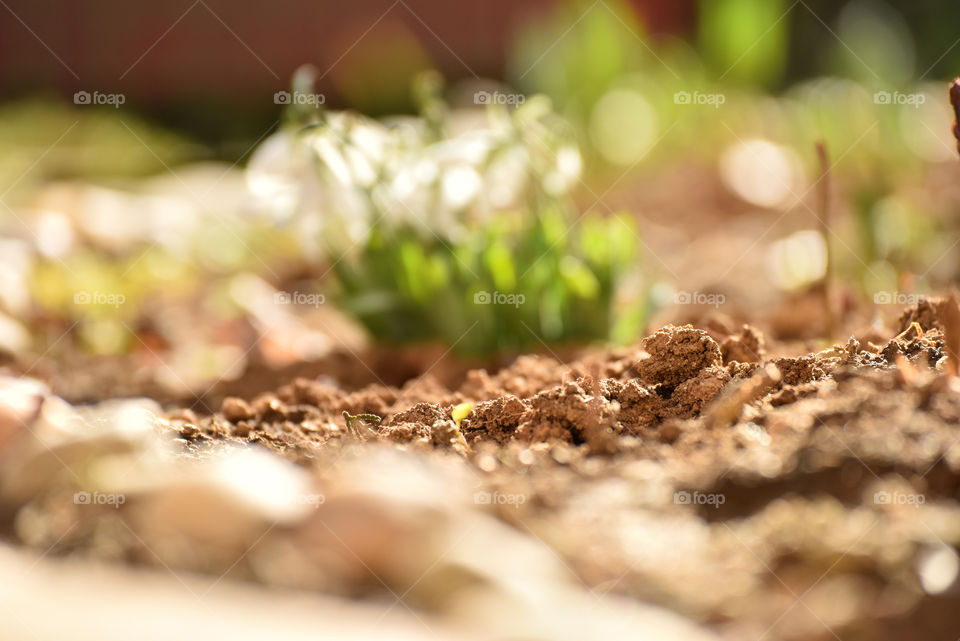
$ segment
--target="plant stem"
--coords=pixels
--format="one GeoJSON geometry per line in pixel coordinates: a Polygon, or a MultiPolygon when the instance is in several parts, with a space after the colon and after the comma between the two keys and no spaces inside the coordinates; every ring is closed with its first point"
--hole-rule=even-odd
{"type": "Polygon", "coordinates": [[[359,440],[363,440],[363,435],[360,430],[355,424],[358,423],[365,426],[369,424],[378,425],[382,420],[380,416],[373,414],[365,414],[351,415],[346,411],[342,412],[349,433],[354,434],[359,440]]]}
{"type": "Polygon", "coordinates": [[[835,317],[833,311],[832,300],[832,269],[833,259],[830,240],[830,171],[829,156],[825,140],[820,139],[816,144],[816,149],[821,171],[819,186],[820,203],[819,209],[820,213],[819,220],[826,252],[825,269],[821,284],[821,292],[825,323],[825,331],[828,339],[833,339],[835,332],[835,317]]]}
{"type": "Polygon", "coordinates": [[[953,124],[953,133],[957,141],[957,145],[958,153],[960,153],[960,78],[956,78],[952,83],[949,94],[951,103],[953,107],[955,115],[955,120],[953,124]]]}
{"type": "Polygon", "coordinates": [[[954,378],[960,376],[960,303],[958,303],[957,292],[953,289],[944,303],[941,314],[941,321],[944,327],[944,348],[947,353],[947,359],[945,365],[945,369],[948,376],[954,378]]]}

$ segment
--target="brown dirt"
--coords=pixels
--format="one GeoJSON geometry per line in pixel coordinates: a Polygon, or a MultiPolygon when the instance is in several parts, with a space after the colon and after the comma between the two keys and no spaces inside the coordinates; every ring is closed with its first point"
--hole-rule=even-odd
{"type": "MultiPolygon", "coordinates": [[[[548,357],[523,356],[493,376],[482,369],[469,371],[460,387],[449,389],[431,374],[408,381],[401,387],[370,385],[351,392],[330,380],[297,379],[273,392],[262,394],[249,401],[234,397],[225,398],[218,414],[198,420],[191,416],[177,416],[192,437],[225,437],[261,443],[275,449],[309,454],[310,449],[344,435],[346,427],[341,413],[378,415],[384,419],[374,435],[401,442],[431,442],[433,425],[449,421],[453,405],[468,401],[477,405],[460,426],[468,444],[490,439],[501,444],[514,440],[533,443],[557,440],[579,445],[587,442],[590,432],[599,429],[617,435],[638,435],[669,418],[694,418],[734,376],[742,376],[752,369],[731,361],[724,368],[720,345],[704,331],[692,328],[667,326],[646,338],[633,350],[609,352],[564,364],[548,357]],[[589,372],[600,373],[599,394],[595,393],[594,378],[589,372]]],[[[744,334],[760,340],[755,329],[745,327],[744,334]]]]}
{"type": "Polygon", "coordinates": [[[943,341],[937,301],[926,301],[902,314],[899,334],[875,349],[865,348],[854,338],[828,350],[795,357],[764,358],[767,352],[762,332],[746,324],[734,331],[714,321],[704,330],[688,326],[667,326],[649,335],[634,348],[591,353],[565,364],[546,356],[523,356],[491,376],[485,369],[469,369],[452,388],[431,374],[408,380],[402,386],[368,385],[353,389],[328,377],[313,379],[299,377],[274,391],[261,394],[248,401],[230,395],[222,401],[219,413],[199,419],[192,413],[177,412],[174,416],[190,438],[225,438],[257,442],[301,460],[331,440],[348,437],[342,414],[376,414],[384,420],[368,436],[421,445],[432,444],[434,425],[450,421],[452,407],[465,401],[475,405],[459,427],[468,444],[491,441],[503,446],[513,440],[528,443],[560,441],[582,446],[597,429],[616,436],[652,437],[666,424],[672,432],[680,421],[694,421],[731,382],[749,379],[764,362],[775,366],[778,380],[759,398],[749,398],[740,410],[742,415],[757,414],[756,421],[774,408],[789,406],[822,393],[825,383],[854,371],[884,371],[896,366],[898,354],[925,367],[934,366],[943,359],[943,341]]]}
{"type": "MultiPolygon", "coordinates": [[[[955,641],[959,627],[950,613],[960,606],[960,580],[940,594],[923,590],[919,567],[931,550],[960,548],[960,383],[945,374],[946,301],[928,300],[904,312],[896,332],[879,341],[854,339],[804,354],[765,338],[758,328],[713,319],[701,329],[689,325],[662,327],[631,348],[589,352],[566,363],[547,356],[523,356],[494,373],[475,368],[453,376],[430,373],[392,385],[303,377],[251,398],[226,397],[215,414],[199,417],[190,409],[170,411],[170,425],[191,448],[210,442],[257,443],[323,475],[347,452],[380,446],[429,454],[470,470],[490,496],[523,496],[521,504],[489,505],[500,520],[549,544],[578,578],[599,594],[608,592],[662,605],[709,626],[724,638],[932,640],[955,641]],[[382,422],[349,430],[342,412],[381,416],[382,422]],[[923,496],[921,505],[903,505],[877,496],[923,496]],[[450,414],[462,402],[473,406],[457,426],[450,414]]],[[[359,597],[374,588],[347,575],[342,590],[359,597]]],[[[390,545],[380,537],[370,548],[374,558],[390,545]]]]}

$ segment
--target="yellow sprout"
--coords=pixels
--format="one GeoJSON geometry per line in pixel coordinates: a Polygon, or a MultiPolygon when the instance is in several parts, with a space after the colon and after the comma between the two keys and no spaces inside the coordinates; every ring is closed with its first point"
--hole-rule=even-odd
{"type": "Polygon", "coordinates": [[[475,404],[471,402],[464,402],[454,407],[451,413],[451,417],[459,428],[461,421],[469,415],[473,409],[475,404]]]}

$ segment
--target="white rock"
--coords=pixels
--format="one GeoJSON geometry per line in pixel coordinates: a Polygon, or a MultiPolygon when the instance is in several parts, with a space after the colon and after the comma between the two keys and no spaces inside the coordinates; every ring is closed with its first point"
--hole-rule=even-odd
{"type": "Polygon", "coordinates": [[[224,546],[247,547],[273,527],[291,525],[303,520],[325,501],[308,472],[280,457],[257,447],[251,446],[226,450],[203,460],[163,461],[125,476],[118,476],[119,468],[104,473],[103,478],[114,478],[114,489],[128,496],[129,510],[134,529],[146,538],[178,537],[224,546]]]}
{"type": "Polygon", "coordinates": [[[92,463],[107,456],[132,455],[136,457],[160,448],[168,441],[158,429],[160,408],[154,401],[143,399],[109,401],[86,407],[74,407],[57,396],[48,396],[40,407],[38,416],[24,436],[8,449],[0,473],[0,496],[8,502],[23,503],[51,489],[73,486],[80,490],[88,480],[88,471],[92,463]]]}

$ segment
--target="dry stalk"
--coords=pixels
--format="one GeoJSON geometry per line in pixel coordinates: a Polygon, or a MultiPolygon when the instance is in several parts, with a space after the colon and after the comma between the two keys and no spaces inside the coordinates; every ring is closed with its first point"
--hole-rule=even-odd
{"type": "Polygon", "coordinates": [[[947,353],[946,370],[949,377],[956,378],[960,373],[960,306],[955,290],[947,298],[942,308],[941,319],[944,329],[944,348],[947,353]]]}
{"type": "Polygon", "coordinates": [[[955,115],[955,120],[953,126],[953,132],[954,136],[957,140],[957,145],[958,153],[960,153],[960,78],[956,78],[952,83],[949,91],[950,99],[955,115]]]}
{"type": "Polygon", "coordinates": [[[816,144],[816,149],[821,172],[819,183],[819,220],[826,251],[826,265],[820,288],[825,322],[826,338],[832,339],[835,333],[835,325],[836,321],[832,304],[832,290],[831,275],[833,259],[831,250],[830,235],[831,212],[830,205],[830,167],[828,150],[825,141],[819,140],[816,144]]]}

